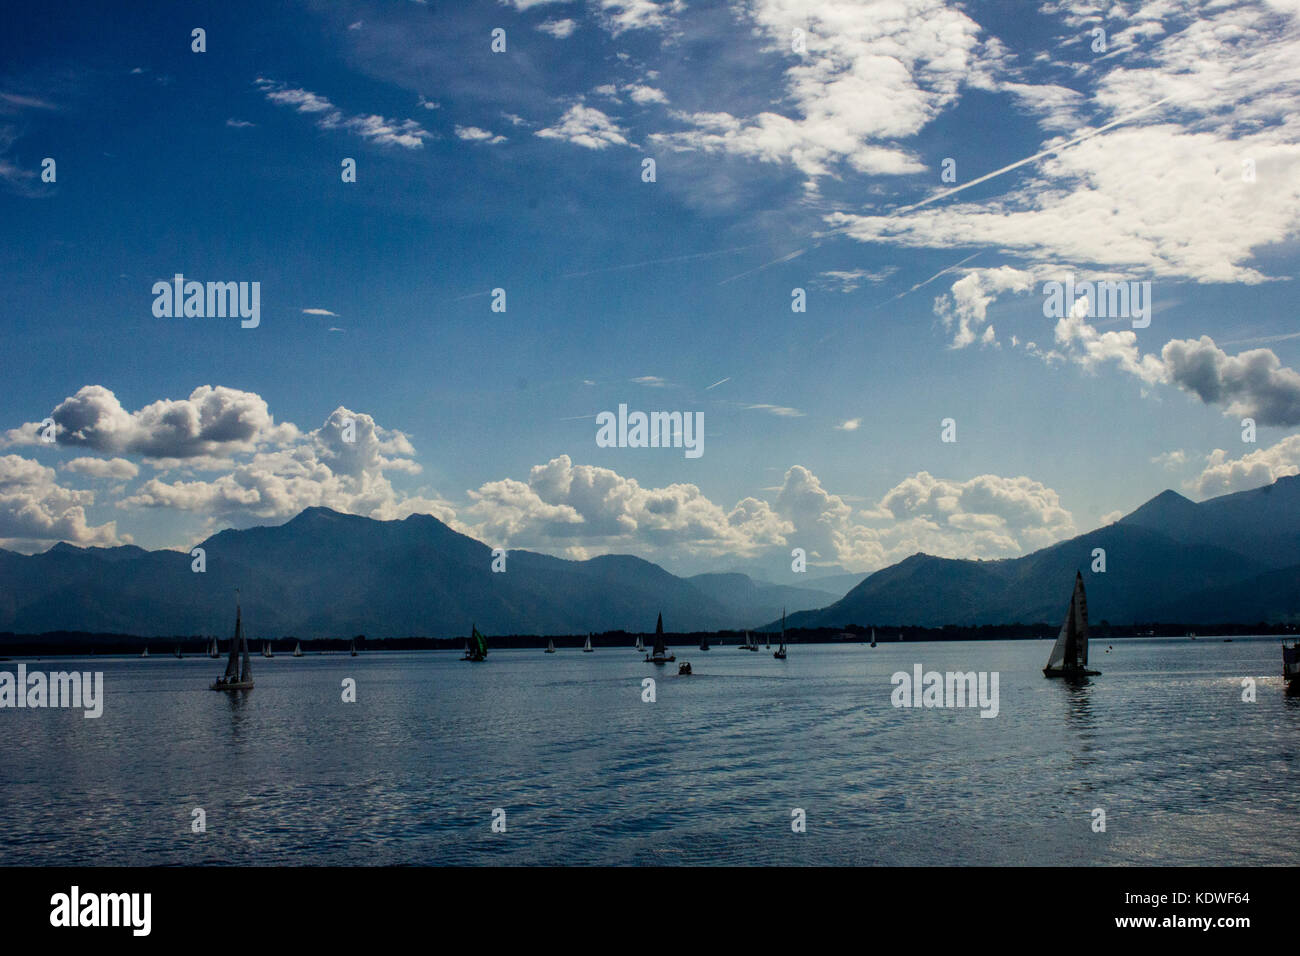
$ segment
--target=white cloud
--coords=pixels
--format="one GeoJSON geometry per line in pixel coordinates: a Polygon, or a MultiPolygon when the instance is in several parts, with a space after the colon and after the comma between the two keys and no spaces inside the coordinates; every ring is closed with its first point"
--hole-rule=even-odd
{"type": "Polygon", "coordinates": [[[118,480],[127,480],[135,478],[139,472],[138,466],[123,458],[104,459],[91,457],[80,457],[71,460],[61,466],[64,471],[96,478],[108,478],[118,480]]]}
{"type": "Polygon", "coordinates": [[[828,270],[820,273],[816,285],[820,288],[838,288],[839,292],[850,293],[855,291],[864,283],[874,284],[884,281],[898,271],[898,266],[888,266],[878,270],[859,269],[847,270],[828,270]]]}
{"type": "Polygon", "coordinates": [[[681,12],[685,7],[683,0],[591,0],[602,26],[616,37],[629,30],[646,29],[663,29],[669,24],[671,15],[681,12]]]}
{"type": "Polygon", "coordinates": [[[834,427],[838,430],[847,431],[857,431],[861,425],[861,418],[853,418],[844,421],[834,427]]]}
{"type": "Polygon", "coordinates": [[[301,310],[303,314],[323,316],[333,316],[337,317],[337,314],[329,310],[321,308],[305,308],[301,310]]]}
{"type": "Polygon", "coordinates": [[[371,416],[338,407],[319,428],[282,443],[278,448],[259,450],[224,474],[208,479],[164,481],[156,477],[142,483],[135,493],[117,503],[120,508],[166,508],[203,515],[206,527],[242,526],[270,519],[290,517],[307,507],[321,505],[341,511],[383,519],[397,518],[416,511],[428,511],[453,521],[455,511],[440,498],[410,497],[396,491],[387,476],[390,472],[417,474],[422,469],[413,459],[414,450],[404,433],[380,428],[371,416]],[[350,420],[353,440],[347,441],[350,420]]]}
{"type": "Polygon", "coordinates": [[[1058,148],[1085,131],[1069,122],[1073,111],[1092,117],[1093,130],[1124,116],[1127,123],[1043,157],[1009,175],[1010,190],[983,201],[961,201],[956,195],[978,179],[962,176],[962,184],[934,203],[889,214],[831,213],[827,221],[857,240],[913,247],[993,246],[1035,264],[1058,262],[1202,282],[1260,282],[1266,278],[1254,263],[1257,249],[1289,240],[1300,228],[1300,118],[1294,109],[1294,87],[1300,80],[1300,37],[1295,26],[1258,5],[1228,3],[1191,8],[1157,1],[1108,7],[1108,17],[1137,26],[1166,17],[1167,36],[1117,59],[1079,64],[1078,72],[1090,90],[1080,98],[1063,88],[1009,83],[995,85],[1045,113],[1044,127],[1069,131],[1042,144],[1045,149],[1058,148]],[[1242,175],[1246,159],[1255,164],[1255,182],[1242,175]]]}
{"type": "Polygon", "coordinates": [[[506,141],[506,137],[494,134],[490,131],[477,127],[456,125],[454,129],[455,135],[460,139],[472,142],[483,142],[489,144],[498,144],[506,141]]]}
{"type": "Polygon", "coordinates": [[[866,174],[920,173],[925,165],[901,142],[915,135],[954,101],[963,82],[982,82],[990,51],[980,46],[978,25],[960,10],[934,0],[906,0],[872,5],[868,10],[853,0],[830,0],[812,5],[796,0],[757,0],[740,8],[767,45],[764,52],[793,62],[784,72],[788,112],[764,111],[748,117],[721,111],[676,112],[675,116],[687,130],[653,134],[650,141],[674,149],[724,153],[771,163],[790,163],[811,180],[839,173],[844,167],[866,174]],[[792,29],[805,30],[807,53],[792,55],[792,29]]]}
{"type": "Polygon", "coordinates": [[[377,114],[346,115],[327,98],[301,88],[291,88],[279,83],[260,77],[254,83],[270,102],[292,108],[297,112],[314,116],[318,127],[322,129],[344,129],[378,145],[394,145],[409,149],[422,149],[423,141],[433,136],[413,120],[391,120],[377,114]]]}
{"type": "Polygon", "coordinates": [[[604,149],[611,145],[629,146],[625,131],[608,116],[598,109],[578,103],[569,107],[554,126],[538,130],[535,135],[545,138],[564,140],[591,149],[604,149]]]}
{"type": "Polygon", "coordinates": [[[1206,464],[1199,475],[1185,483],[1185,489],[1203,499],[1267,485],[1282,477],[1300,474],[1300,435],[1290,435],[1270,447],[1255,450],[1236,458],[1230,458],[1226,450],[1216,449],[1206,458],[1206,464]]]}
{"type": "MultiPolygon", "coordinates": [[[[224,387],[200,386],[186,399],[157,401],[135,412],[126,412],[112,391],[97,385],[88,385],[55,407],[50,416],[54,421],[57,445],[81,447],[104,453],[180,458],[251,451],[261,444],[284,442],[297,436],[297,429],[291,424],[276,425],[263,399],[257,394],[224,387]]],[[[38,423],[30,423],[6,433],[3,446],[36,444],[38,423]]]]}
{"type": "Polygon", "coordinates": [[[638,84],[632,84],[623,87],[623,92],[627,93],[630,99],[639,105],[646,105],[654,103],[665,104],[669,102],[668,97],[661,90],[638,84]]]}
{"type": "Polygon", "coordinates": [[[29,553],[42,550],[60,540],[84,546],[113,546],[131,541],[129,536],[118,537],[115,521],[96,526],[87,524],[85,509],[94,503],[95,495],[89,491],[66,489],[56,482],[54,469],[16,455],[0,455],[0,547],[29,553]]]}
{"type": "Polygon", "coordinates": [[[577,25],[573,19],[547,20],[537,26],[536,29],[557,39],[565,39],[575,32],[577,25]]]}
{"type": "Polygon", "coordinates": [[[1208,336],[1166,342],[1159,353],[1140,354],[1136,333],[1130,330],[1099,332],[1083,316],[1073,315],[1058,320],[1055,339],[1065,355],[1090,371],[1109,363],[1140,379],[1146,386],[1158,383],[1174,385],[1209,405],[1222,407],[1224,415],[1252,417],[1263,426],[1300,426],[1300,373],[1283,365],[1272,349],[1260,348],[1229,355],[1208,336]]]}
{"type": "Polygon", "coordinates": [[[954,332],[951,348],[962,348],[977,341],[983,344],[993,344],[995,338],[992,326],[985,326],[988,307],[998,295],[1006,292],[1025,293],[1032,289],[1034,280],[1031,273],[1004,266],[991,269],[973,269],[952,285],[950,292],[935,299],[935,312],[943,321],[946,328],[954,332]]]}

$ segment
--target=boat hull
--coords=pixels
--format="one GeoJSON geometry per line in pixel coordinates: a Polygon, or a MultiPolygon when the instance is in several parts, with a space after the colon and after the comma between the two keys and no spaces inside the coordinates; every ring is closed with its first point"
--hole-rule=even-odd
{"type": "Polygon", "coordinates": [[[1093,676],[1100,676],[1101,672],[1084,668],[1057,669],[1043,668],[1044,677],[1053,678],[1076,679],[1093,676]]]}
{"type": "Polygon", "coordinates": [[[210,686],[210,690],[217,691],[225,691],[248,690],[253,689],[255,683],[251,681],[215,682],[210,686]]]}
{"type": "Polygon", "coordinates": [[[661,665],[672,662],[675,662],[675,655],[668,655],[670,656],[658,657],[647,656],[644,661],[645,662],[661,665]]]}

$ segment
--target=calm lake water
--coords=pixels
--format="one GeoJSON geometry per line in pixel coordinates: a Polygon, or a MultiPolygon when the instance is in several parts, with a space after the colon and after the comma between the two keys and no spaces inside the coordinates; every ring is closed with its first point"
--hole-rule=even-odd
{"type": "Polygon", "coordinates": [[[1300,699],[1284,698],[1278,638],[1148,640],[1093,644],[1092,661],[1105,674],[1078,688],[1041,676],[1050,641],[793,646],[786,662],[729,647],[675,652],[695,665],[694,677],[644,663],[633,650],[492,651],[486,664],[465,664],[446,651],[254,658],[256,689],[245,694],[211,693],[206,687],[224,663],[203,658],[59,658],[27,662],[29,670],[102,669],[107,703],[98,721],[74,711],[0,709],[0,864],[939,864],[1295,864],[1300,699]],[[999,672],[999,716],[981,719],[978,709],[897,709],[891,705],[891,674],[920,662],[926,670],[999,672]],[[642,677],[657,678],[657,702],[642,703],[642,677]],[[1241,679],[1256,678],[1258,702],[1243,703],[1241,679]],[[341,680],[356,680],[357,702],[341,702],[341,680]],[[791,831],[791,809],[806,811],[807,833],[791,831]],[[507,832],[491,832],[492,810],[505,808],[507,832]],[[195,807],[206,810],[206,833],[190,832],[195,807]],[[1092,830],[1093,808],[1106,812],[1106,832],[1092,830]]]}

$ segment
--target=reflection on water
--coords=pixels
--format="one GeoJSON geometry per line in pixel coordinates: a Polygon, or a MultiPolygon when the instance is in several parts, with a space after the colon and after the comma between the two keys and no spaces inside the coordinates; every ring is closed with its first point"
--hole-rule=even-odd
{"type": "Polygon", "coordinates": [[[1233,643],[1144,640],[1116,644],[1101,676],[1075,685],[1041,676],[1049,641],[792,647],[784,663],[724,646],[693,656],[694,677],[644,664],[633,650],[495,651],[486,665],[463,665],[454,653],[377,653],[265,659],[252,692],[213,693],[207,659],[94,659],[80,666],[105,670],[105,715],[88,721],[77,711],[1,710],[0,863],[577,864],[1240,864],[1300,862],[1295,843],[1278,838],[1292,823],[1300,700],[1285,697],[1276,640],[1237,640],[1233,643]],[[1000,714],[987,720],[978,711],[892,707],[890,675],[919,663],[927,669],[1000,673],[1000,714]],[[1256,703],[1242,702],[1241,680],[1250,675],[1259,684],[1256,703]],[[489,829],[495,807],[507,811],[506,834],[489,829]],[[357,702],[342,703],[341,681],[356,679],[357,702]],[[643,703],[641,679],[656,678],[656,702],[643,703]],[[1092,809],[1106,809],[1107,831],[1092,833],[1092,809]],[[195,807],[206,811],[207,832],[189,830],[195,807]],[[790,830],[795,808],[806,811],[807,833],[790,830]]]}

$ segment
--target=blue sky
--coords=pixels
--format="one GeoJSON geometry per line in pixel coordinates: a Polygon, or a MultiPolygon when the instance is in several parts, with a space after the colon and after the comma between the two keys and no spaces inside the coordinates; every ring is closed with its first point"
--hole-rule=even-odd
{"type": "Polygon", "coordinates": [[[1293,2],[1122,5],[758,0],[745,3],[604,2],[405,3],[94,5],[58,18],[36,4],[17,4],[0,44],[0,276],[6,288],[0,416],[0,547],[38,552],[58,541],[184,548],[221,527],[279,523],[311,504],[390,519],[427,511],[485,542],[570,556],[634,552],[682,573],[742,566],[789,574],[790,549],[805,547],[815,568],[875,569],[919,550],[959,557],[1011,557],[1110,521],[1168,486],[1198,500],[1300,471],[1300,343],[1293,303],[1300,182],[1295,93],[1300,75],[1300,8],[1293,2]],[[705,454],[690,460],[677,448],[597,448],[595,415],[623,403],[634,410],[704,412],[705,454]],[[155,317],[151,286],[178,273],[195,280],[260,282],[261,320],[155,317]],[[1151,283],[1150,325],[1081,308],[1061,319],[1045,316],[1043,285],[1067,277],[1151,283]],[[957,442],[940,442],[940,421],[956,419],[957,442]],[[1256,442],[1242,442],[1242,418],[1257,420],[1256,442]],[[206,52],[191,51],[193,28],[206,30],[206,52]],[[343,159],[356,160],[356,183],[341,181],[343,159]],[[791,311],[793,289],[805,289],[807,312],[791,311]],[[506,312],[491,311],[494,288],[506,289],[506,312]],[[46,417],[56,421],[52,444],[36,433],[46,417]],[[41,181],[44,158],[55,159],[55,182],[41,181]],[[505,52],[492,52],[492,30],[505,30],[505,52]]]}

